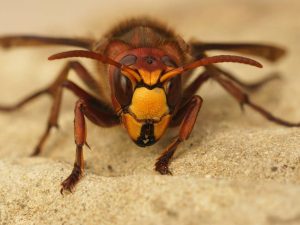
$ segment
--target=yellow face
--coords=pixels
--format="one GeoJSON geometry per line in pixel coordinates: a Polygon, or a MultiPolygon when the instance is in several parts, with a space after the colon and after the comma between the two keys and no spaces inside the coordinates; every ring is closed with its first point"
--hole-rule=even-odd
{"type": "Polygon", "coordinates": [[[171,117],[169,114],[169,108],[167,104],[166,94],[163,88],[156,87],[151,89],[144,87],[139,87],[135,89],[132,98],[132,100],[127,113],[123,113],[122,117],[123,123],[129,134],[132,139],[137,144],[142,147],[151,145],[155,143],[164,133],[169,124],[171,117]]]}
{"type": "Polygon", "coordinates": [[[137,88],[133,94],[131,104],[129,107],[129,112],[135,116],[137,120],[153,120],[157,122],[161,120],[161,118],[169,113],[169,110],[165,93],[163,89],[158,87],[151,89],[149,89],[145,87],[139,87],[141,88],[137,88]]]}

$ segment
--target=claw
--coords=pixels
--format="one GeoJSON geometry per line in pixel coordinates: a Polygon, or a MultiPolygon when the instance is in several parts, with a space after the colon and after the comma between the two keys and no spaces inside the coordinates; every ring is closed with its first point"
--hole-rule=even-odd
{"type": "Polygon", "coordinates": [[[74,165],[74,167],[71,174],[61,183],[62,187],[60,191],[61,195],[62,193],[62,196],[64,191],[69,191],[67,192],[73,193],[74,189],[76,185],[79,181],[83,175],[83,171],[81,169],[78,165],[74,165]]]}
{"type": "Polygon", "coordinates": [[[36,147],[32,153],[31,152],[30,157],[34,157],[39,155],[41,151],[40,147],[36,147]]]}
{"type": "Polygon", "coordinates": [[[68,180],[70,179],[66,179],[65,181],[61,183],[62,187],[60,190],[61,195],[64,195],[64,191],[69,191],[67,192],[73,193],[75,185],[76,184],[70,184],[72,183],[68,180]]]}
{"type": "Polygon", "coordinates": [[[169,170],[168,165],[167,163],[158,161],[157,162],[155,165],[155,170],[159,172],[162,175],[173,175],[171,171],[169,170]]]}
{"type": "Polygon", "coordinates": [[[240,108],[243,113],[245,112],[244,103],[240,103],[240,108]]]}

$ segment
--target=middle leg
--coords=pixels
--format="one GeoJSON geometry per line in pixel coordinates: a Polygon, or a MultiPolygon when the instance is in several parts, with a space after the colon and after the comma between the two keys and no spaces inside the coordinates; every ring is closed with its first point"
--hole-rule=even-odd
{"type": "Polygon", "coordinates": [[[275,73],[268,76],[256,82],[248,84],[249,83],[245,83],[237,78],[231,73],[225,70],[213,65],[212,65],[205,68],[205,71],[198,75],[196,79],[188,86],[185,89],[183,93],[182,100],[180,104],[181,106],[180,108],[186,104],[196,93],[204,83],[212,77],[215,76],[222,76],[226,77],[235,83],[243,88],[250,90],[255,90],[261,87],[267,83],[273,80],[278,79],[280,78],[278,74],[275,73]]]}
{"type": "Polygon", "coordinates": [[[212,77],[215,80],[240,103],[240,104],[242,108],[244,104],[249,106],[270,121],[271,121],[280,125],[290,127],[300,127],[300,123],[293,123],[274,116],[269,112],[260,106],[259,106],[251,101],[248,95],[244,92],[231,81],[227,79],[225,79],[220,76],[217,75],[212,77]]]}
{"type": "Polygon", "coordinates": [[[279,77],[278,73],[272,73],[261,79],[253,83],[246,83],[235,77],[232,73],[218,67],[219,66],[211,65],[210,67],[214,68],[219,74],[224,76],[228,78],[243,88],[244,88],[247,90],[254,91],[260,88],[269,82],[278,79],[280,79],[280,75],[279,77]]]}
{"type": "Polygon", "coordinates": [[[75,61],[70,61],[66,66],[61,72],[55,81],[47,88],[47,92],[53,97],[53,101],[47,125],[45,130],[40,140],[35,148],[33,153],[31,154],[34,156],[39,154],[49,136],[50,132],[53,127],[58,127],[58,119],[60,111],[61,104],[62,98],[62,85],[67,79],[70,70],[74,70],[80,79],[89,87],[93,90],[100,91],[96,81],[94,79],[88,72],[80,63],[75,61]]]}
{"type": "Polygon", "coordinates": [[[49,135],[52,128],[54,127],[58,127],[58,120],[61,103],[62,97],[62,85],[64,81],[66,81],[70,70],[74,70],[80,79],[91,89],[99,93],[101,91],[93,77],[89,73],[79,62],[75,61],[71,61],[64,67],[52,84],[45,88],[40,90],[25,98],[16,104],[11,106],[6,106],[0,105],[0,111],[9,112],[17,110],[28,103],[37,98],[45,94],[48,94],[52,97],[53,101],[51,109],[46,128],[34,150],[32,156],[38,155],[43,147],[49,135]]]}

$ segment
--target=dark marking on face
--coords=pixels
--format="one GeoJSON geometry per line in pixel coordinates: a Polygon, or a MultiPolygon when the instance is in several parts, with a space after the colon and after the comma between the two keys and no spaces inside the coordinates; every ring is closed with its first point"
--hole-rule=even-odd
{"type": "Polygon", "coordinates": [[[143,147],[149,146],[153,145],[156,141],[154,135],[154,125],[151,123],[146,123],[142,126],[140,135],[137,140],[136,143],[138,146],[143,147]]]}
{"type": "Polygon", "coordinates": [[[152,64],[155,60],[156,59],[152,56],[148,56],[144,57],[144,59],[148,64],[152,64]]]}

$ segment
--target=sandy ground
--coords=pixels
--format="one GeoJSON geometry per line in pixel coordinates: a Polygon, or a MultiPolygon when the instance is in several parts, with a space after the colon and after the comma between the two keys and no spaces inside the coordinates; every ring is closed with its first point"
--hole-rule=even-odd
{"type": "MultiPolygon", "coordinates": [[[[174,176],[161,176],[153,171],[153,165],[160,152],[177,130],[171,131],[159,144],[145,149],[136,147],[121,128],[103,129],[88,123],[88,141],[93,150],[85,150],[87,169],[85,178],[78,184],[75,193],[62,196],[59,192],[61,182],[71,171],[75,151],[72,122],[75,98],[69,93],[65,94],[59,130],[53,132],[42,154],[34,158],[28,157],[44,129],[51,101],[44,97],[14,113],[0,115],[0,224],[195,224],[274,224],[283,225],[300,223],[300,129],[280,127],[267,121],[248,107],[245,113],[241,113],[238,104],[215,83],[209,83],[198,93],[204,98],[205,102],[190,139],[181,145],[170,167],[174,176]]],[[[73,36],[100,35],[114,23],[129,16],[147,14],[165,21],[175,28],[187,41],[193,38],[205,41],[244,41],[277,43],[289,49],[287,57],[274,66],[262,61],[266,68],[260,70],[232,64],[224,66],[239,75],[243,80],[251,82],[273,71],[281,71],[283,80],[272,82],[255,93],[251,93],[252,99],[269,109],[277,115],[292,121],[300,121],[300,78],[298,69],[300,50],[299,40],[300,36],[300,1],[273,1],[269,0],[241,1],[237,0],[223,1],[160,1],[144,1],[127,1],[106,3],[92,0],[81,3],[54,0],[46,4],[39,1],[29,0],[23,3],[15,1],[1,1],[0,16],[0,34],[29,33],[73,36]]],[[[23,49],[9,51],[0,50],[0,103],[12,103],[34,90],[49,83],[65,62],[48,63],[45,58],[63,48],[47,48],[31,50],[23,49]]]]}

